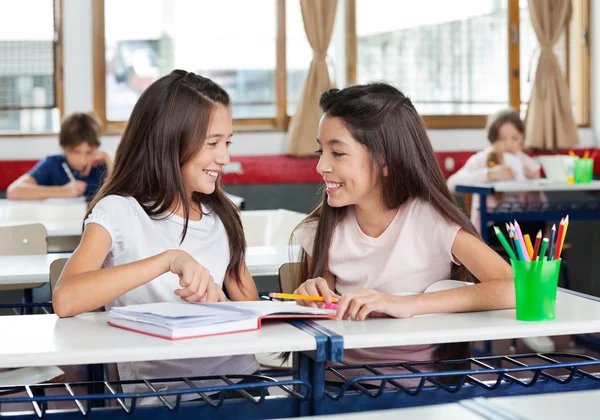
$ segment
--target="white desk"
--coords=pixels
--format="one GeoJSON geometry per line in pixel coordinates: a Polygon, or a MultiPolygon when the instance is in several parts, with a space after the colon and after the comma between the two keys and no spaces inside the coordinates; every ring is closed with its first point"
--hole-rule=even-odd
{"type": "MultiPolygon", "coordinates": [[[[72,253],[54,253],[56,254],[38,255],[0,256],[0,284],[42,283],[49,281],[49,267],[52,262],[59,258],[69,258],[72,253]]],[[[246,255],[246,261],[249,271],[252,276],[258,276],[277,275],[279,268],[282,264],[294,260],[291,257],[297,256],[298,247],[291,249],[286,246],[268,246],[266,247],[253,247],[247,248],[246,255]]]]}
{"type": "Polygon", "coordinates": [[[600,302],[576,296],[560,291],[557,298],[556,319],[552,321],[540,322],[525,322],[516,320],[515,310],[443,314],[421,316],[403,320],[386,318],[372,319],[363,322],[353,321],[318,321],[319,324],[344,337],[344,349],[385,347],[461,342],[544,336],[568,335],[600,332],[600,302]]]}
{"type": "Polygon", "coordinates": [[[480,404],[496,407],[521,419],[542,419],[547,420],[580,419],[597,419],[600,417],[598,404],[598,398],[600,398],[600,391],[596,390],[589,391],[566,392],[536,395],[494,398],[478,399],[480,404]]]}
{"type": "Polygon", "coordinates": [[[572,184],[556,182],[545,179],[534,179],[536,180],[514,181],[508,181],[494,182],[475,184],[459,184],[464,187],[487,188],[493,188],[494,192],[538,192],[587,191],[595,191],[600,190],[600,181],[595,181],[585,184],[572,184]]]}
{"type": "Polygon", "coordinates": [[[165,360],[293,351],[311,351],[316,349],[316,341],[312,335],[308,334],[289,324],[278,322],[268,323],[259,330],[241,333],[174,341],[144,335],[109,326],[106,322],[108,318],[108,313],[86,313],[75,317],[60,319],[55,315],[0,316],[0,330],[2,334],[2,344],[0,348],[0,368],[8,368],[36,366],[69,365],[154,360],[165,360]]]}
{"type": "Polygon", "coordinates": [[[458,403],[415,407],[385,410],[369,411],[354,413],[345,413],[333,415],[316,416],[312,416],[310,420],[340,420],[344,419],[353,420],[370,420],[375,418],[378,420],[470,420],[479,420],[484,418],[458,403]]]}

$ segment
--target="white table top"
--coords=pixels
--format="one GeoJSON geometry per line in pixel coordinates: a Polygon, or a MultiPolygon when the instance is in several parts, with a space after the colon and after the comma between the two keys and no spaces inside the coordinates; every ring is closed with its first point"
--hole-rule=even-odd
{"type": "Polygon", "coordinates": [[[562,420],[566,418],[577,419],[596,419],[599,417],[598,408],[598,398],[600,398],[600,390],[592,390],[590,391],[564,392],[558,393],[535,395],[509,397],[491,398],[486,398],[483,402],[494,407],[498,407],[508,413],[517,415],[519,418],[526,419],[562,420]]]}
{"type": "MultiPolygon", "coordinates": [[[[0,284],[41,283],[49,281],[49,266],[55,259],[62,258],[69,258],[72,253],[54,253],[56,254],[37,255],[0,256],[0,284]]],[[[246,251],[246,261],[249,271],[252,276],[258,276],[277,275],[280,266],[284,263],[291,261],[290,257],[297,256],[297,246],[291,250],[286,246],[268,246],[264,247],[248,247],[246,251]],[[296,253],[290,253],[295,249],[296,253]]]]}
{"type": "Polygon", "coordinates": [[[2,334],[2,344],[0,348],[0,368],[7,368],[31,366],[65,365],[153,360],[164,360],[291,351],[308,351],[316,349],[316,342],[313,336],[283,322],[268,322],[260,330],[226,335],[172,341],[120,329],[106,324],[108,313],[84,313],[76,317],[59,319],[56,315],[20,315],[0,317],[0,330],[2,334]]]}
{"type": "Polygon", "coordinates": [[[503,339],[539,336],[552,336],[600,332],[600,302],[576,296],[560,291],[557,298],[556,319],[552,321],[538,322],[529,322],[517,321],[515,310],[505,310],[482,312],[440,314],[415,317],[401,320],[388,318],[372,319],[363,322],[355,321],[318,321],[319,324],[344,337],[344,349],[372,347],[399,346],[503,339]]]}
{"type": "Polygon", "coordinates": [[[466,408],[457,403],[450,404],[446,404],[414,407],[385,410],[369,411],[354,413],[345,413],[333,415],[313,416],[310,420],[336,420],[341,419],[356,420],[365,419],[392,420],[423,420],[427,419],[444,420],[477,420],[485,418],[466,408]]]}
{"type": "Polygon", "coordinates": [[[46,229],[48,237],[80,237],[82,233],[83,227],[83,216],[80,220],[72,220],[68,219],[62,220],[49,220],[29,219],[5,221],[0,221],[0,226],[8,226],[23,225],[41,223],[46,229]]]}
{"type": "Polygon", "coordinates": [[[460,186],[479,187],[486,188],[493,187],[495,192],[527,192],[550,191],[558,192],[561,191],[591,191],[600,190],[600,181],[595,181],[585,184],[572,184],[556,182],[545,179],[535,179],[537,180],[515,181],[509,181],[495,182],[476,184],[459,184],[460,186]]]}

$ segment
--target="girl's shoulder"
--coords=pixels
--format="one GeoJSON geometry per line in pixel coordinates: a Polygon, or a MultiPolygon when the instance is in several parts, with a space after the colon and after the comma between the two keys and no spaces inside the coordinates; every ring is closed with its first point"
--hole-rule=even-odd
{"type": "Polygon", "coordinates": [[[117,215],[124,215],[130,213],[136,214],[141,211],[143,214],[143,209],[135,198],[117,195],[108,195],[97,202],[91,212],[105,212],[117,215]]]}

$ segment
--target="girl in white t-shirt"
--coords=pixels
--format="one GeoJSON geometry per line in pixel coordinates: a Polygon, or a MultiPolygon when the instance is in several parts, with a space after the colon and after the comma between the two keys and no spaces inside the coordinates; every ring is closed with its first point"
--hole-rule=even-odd
{"type": "MultiPolygon", "coordinates": [[[[245,242],[239,211],[223,192],[219,181],[222,167],[229,162],[228,148],[232,134],[232,121],[229,96],[220,86],[206,78],[179,69],[149,85],[136,103],[116,153],[114,169],[91,204],[80,244],[67,263],[53,292],[53,307],[61,318],[100,308],[169,301],[210,302],[224,301],[223,285],[232,300],[258,300],[257,290],[245,264],[245,242]]],[[[135,379],[232,374],[252,374],[260,368],[253,356],[235,356],[185,360],[124,363],[118,365],[121,380],[135,379]]]]}
{"type": "MultiPolygon", "coordinates": [[[[337,319],[363,320],[371,316],[388,316],[406,318],[422,314],[475,311],[512,308],[515,304],[511,267],[481,240],[474,227],[456,205],[443,177],[421,118],[408,98],[392,86],[381,83],[329,90],[322,95],[320,105],[323,112],[318,132],[319,156],[317,170],[323,177],[326,189],[320,204],[296,230],[295,236],[304,251],[296,293],[324,297],[328,304],[334,296],[341,296],[337,312],[337,319]],[[452,268],[462,265],[478,280],[476,285],[429,293],[423,293],[433,282],[453,278],[452,268]]],[[[347,363],[367,363],[393,361],[430,360],[435,357],[457,357],[449,352],[435,354],[436,345],[394,348],[364,349],[344,352],[347,363]]]]}

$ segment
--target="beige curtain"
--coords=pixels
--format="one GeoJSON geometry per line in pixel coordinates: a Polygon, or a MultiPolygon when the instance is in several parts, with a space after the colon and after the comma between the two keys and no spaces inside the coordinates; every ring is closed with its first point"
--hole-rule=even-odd
{"type": "Polygon", "coordinates": [[[307,37],[313,52],[313,57],[296,111],[291,120],[288,132],[288,153],[297,156],[303,156],[312,154],[316,146],[316,140],[320,115],[319,100],[321,94],[332,87],[327,66],[326,57],[333,30],[337,5],[337,0],[300,0],[304,25],[307,37]]]}
{"type": "Polygon", "coordinates": [[[533,26],[540,45],[540,55],[526,117],[527,147],[543,149],[571,148],[578,143],[577,130],[572,111],[569,91],[564,75],[561,70],[557,57],[552,49],[557,42],[571,16],[572,9],[571,0],[529,0],[529,9],[533,26]]]}

